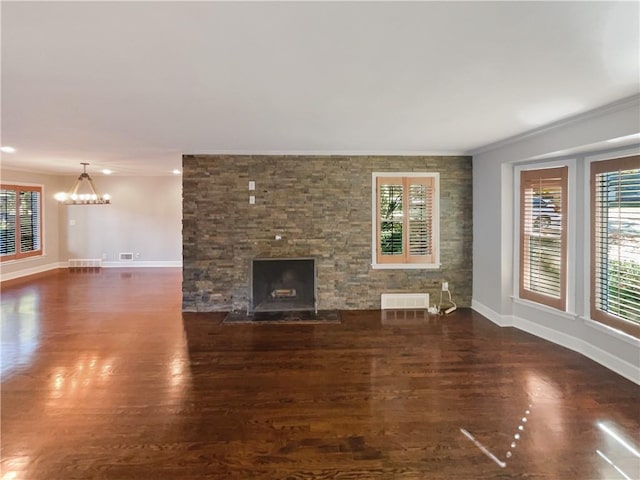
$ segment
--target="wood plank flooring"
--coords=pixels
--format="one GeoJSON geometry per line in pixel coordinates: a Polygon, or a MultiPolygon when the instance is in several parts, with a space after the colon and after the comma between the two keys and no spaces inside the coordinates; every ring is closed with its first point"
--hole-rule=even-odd
{"type": "Polygon", "coordinates": [[[344,311],[341,325],[221,325],[222,313],[181,314],[181,272],[177,269],[106,269],[92,273],[70,273],[64,269],[32,280],[2,284],[2,361],[1,428],[2,480],[145,479],[350,479],[640,479],[640,387],[580,355],[509,327],[501,329],[470,309],[444,317],[384,315],[379,311],[344,311]]]}

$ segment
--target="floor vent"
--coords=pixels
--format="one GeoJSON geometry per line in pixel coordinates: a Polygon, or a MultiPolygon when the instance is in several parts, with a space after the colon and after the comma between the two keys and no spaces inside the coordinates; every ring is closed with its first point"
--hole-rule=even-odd
{"type": "Polygon", "coordinates": [[[119,260],[122,261],[133,261],[134,257],[134,254],[132,253],[119,253],[119,260]]]}
{"type": "Polygon", "coordinates": [[[429,306],[429,293],[390,293],[384,294],[381,294],[381,309],[427,309],[429,306]]]}
{"type": "Polygon", "coordinates": [[[102,267],[102,259],[68,259],[68,268],[75,270],[96,270],[102,267]]]}

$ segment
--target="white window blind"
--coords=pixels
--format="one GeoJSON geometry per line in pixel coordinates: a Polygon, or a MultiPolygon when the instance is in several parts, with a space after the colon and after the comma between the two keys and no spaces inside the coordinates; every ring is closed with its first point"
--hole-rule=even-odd
{"type": "Polygon", "coordinates": [[[592,266],[591,313],[592,318],[626,330],[624,322],[640,325],[640,156],[591,163],[592,227],[592,266]]]}
{"type": "Polygon", "coordinates": [[[566,212],[568,167],[546,169],[530,170],[521,172],[520,201],[521,210],[520,225],[520,264],[519,297],[564,310],[566,306],[566,212]]]}
{"type": "Polygon", "coordinates": [[[437,220],[436,195],[436,177],[432,176],[404,176],[376,177],[376,263],[387,264],[432,264],[436,263],[437,245],[435,224],[437,220]]]}
{"type": "Polygon", "coordinates": [[[20,252],[25,253],[40,250],[40,191],[20,191],[20,200],[19,204],[20,216],[19,224],[20,238],[20,252]]]}
{"type": "Polygon", "coordinates": [[[42,233],[41,229],[42,221],[42,191],[41,187],[28,186],[2,185],[0,189],[0,259],[5,260],[15,259],[30,256],[42,254],[42,233]]]}
{"type": "Polygon", "coordinates": [[[4,188],[0,189],[0,255],[4,256],[11,255],[15,255],[16,251],[16,234],[17,230],[16,221],[16,191],[4,188]]]}

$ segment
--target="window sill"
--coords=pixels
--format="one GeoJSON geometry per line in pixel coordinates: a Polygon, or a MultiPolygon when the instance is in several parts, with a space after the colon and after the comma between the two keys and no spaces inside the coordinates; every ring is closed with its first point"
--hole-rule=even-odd
{"type": "Polygon", "coordinates": [[[371,264],[371,269],[418,269],[433,270],[437,270],[441,268],[441,264],[371,264]]]}
{"type": "MultiPolygon", "coordinates": [[[[640,346],[640,338],[633,334],[616,327],[616,326],[607,324],[589,317],[580,317],[584,322],[585,325],[591,328],[608,334],[615,337],[623,340],[633,345],[640,346]]],[[[638,329],[634,329],[635,331],[640,330],[638,329]]]]}

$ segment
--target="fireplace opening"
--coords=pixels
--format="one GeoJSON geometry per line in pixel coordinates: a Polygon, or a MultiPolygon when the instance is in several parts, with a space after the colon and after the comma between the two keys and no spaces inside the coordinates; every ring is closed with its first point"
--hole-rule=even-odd
{"type": "Polygon", "coordinates": [[[316,297],[315,272],[315,260],[311,258],[289,258],[283,259],[261,258],[252,260],[251,273],[251,293],[250,312],[317,311],[316,297]]]}

